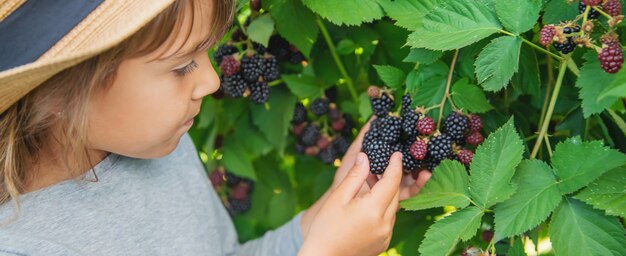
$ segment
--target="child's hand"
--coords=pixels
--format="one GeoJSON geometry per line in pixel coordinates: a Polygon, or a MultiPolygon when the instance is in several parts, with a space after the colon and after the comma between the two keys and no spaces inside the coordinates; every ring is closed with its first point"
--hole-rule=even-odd
{"type": "Polygon", "coordinates": [[[393,153],[390,162],[381,179],[377,181],[368,192],[360,192],[369,174],[369,162],[365,153],[358,153],[356,163],[337,187],[329,193],[327,198],[313,220],[299,255],[376,255],[386,249],[389,245],[398,207],[400,182],[402,178],[402,162],[400,153],[393,153]]]}

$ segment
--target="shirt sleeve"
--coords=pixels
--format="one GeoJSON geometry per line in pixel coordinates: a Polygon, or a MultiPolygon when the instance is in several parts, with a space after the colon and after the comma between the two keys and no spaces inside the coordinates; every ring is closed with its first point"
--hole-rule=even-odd
{"type": "Polygon", "coordinates": [[[288,222],[282,226],[275,230],[266,232],[263,236],[257,239],[249,241],[241,245],[236,255],[252,255],[256,256],[275,255],[297,255],[298,252],[303,242],[303,238],[300,224],[303,212],[301,212],[288,222]]]}

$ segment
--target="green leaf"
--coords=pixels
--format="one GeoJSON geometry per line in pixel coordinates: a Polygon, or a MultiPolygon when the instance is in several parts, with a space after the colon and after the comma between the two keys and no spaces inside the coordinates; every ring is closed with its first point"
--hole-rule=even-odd
{"type": "Polygon", "coordinates": [[[276,28],[280,35],[294,45],[308,58],[312,47],[317,38],[319,32],[319,28],[315,21],[315,14],[302,5],[301,1],[285,0],[263,0],[263,6],[268,5],[268,8],[276,24],[276,28]]]}
{"type": "Polygon", "coordinates": [[[468,78],[463,78],[455,83],[452,87],[452,91],[451,95],[452,99],[457,106],[458,107],[469,111],[473,113],[484,113],[494,108],[489,104],[489,103],[483,91],[477,86],[469,83],[468,78]]]}
{"type": "Polygon", "coordinates": [[[512,85],[519,89],[522,93],[527,94],[534,96],[539,97],[541,92],[541,84],[539,66],[536,53],[530,46],[524,44],[521,48],[520,57],[520,64],[518,72],[514,75],[511,81],[512,85]]]}
{"type": "Polygon", "coordinates": [[[433,172],[433,175],[420,192],[416,196],[401,202],[401,206],[408,210],[419,210],[437,207],[448,206],[454,206],[458,208],[463,208],[469,205],[468,176],[463,165],[456,161],[444,160],[436,168],[433,172]]]}
{"type": "Polygon", "coordinates": [[[357,46],[354,41],[353,41],[349,39],[344,39],[340,41],[339,41],[336,46],[336,52],[341,55],[346,55],[353,54],[355,49],[357,48],[357,46]]]}
{"type": "Polygon", "coordinates": [[[585,119],[594,114],[602,112],[606,108],[610,107],[618,98],[614,96],[607,96],[600,100],[598,98],[601,92],[607,87],[612,84],[615,79],[615,75],[604,72],[601,68],[595,51],[591,50],[584,55],[585,62],[580,71],[580,75],[576,83],[576,87],[580,88],[579,97],[582,101],[582,106],[585,119]]]}
{"type": "Polygon", "coordinates": [[[269,14],[265,14],[258,17],[249,25],[248,30],[248,34],[251,40],[261,44],[266,47],[268,46],[270,36],[272,35],[274,28],[274,21],[269,14]]]}
{"type": "Polygon", "coordinates": [[[496,11],[499,18],[505,28],[517,34],[525,32],[532,28],[537,21],[542,4],[540,0],[518,0],[514,1],[508,0],[496,0],[496,11]]]}
{"type": "Polygon", "coordinates": [[[563,201],[555,211],[550,224],[550,238],[555,255],[600,255],[604,256],[613,255],[626,255],[626,233],[623,227],[616,218],[606,216],[601,212],[575,199],[568,199],[563,201]]]}
{"type": "Polygon", "coordinates": [[[573,137],[557,145],[552,158],[552,165],[559,180],[559,188],[564,195],[575,191],[585,186],[600,176],[607,171],[626,164],[626,155],[616,150],[604,147],[601,141],[581,142],[580,137],[573,137]]]}
{"type": "Polygon", "coordinates": [[[434,51],[426,49],[420,48],[411,48],[409,55],[402,61],[407,62],[418,63],[428,65],[433,63],[441,58],[444,52],[440,51],[434,51]]]}
{"type": "Polygon", "coordinates": [[[578,14],[579,14],[578,9],[578,1],[572,1],[572,3],[568,3],[568,1],[564,0],[551,0],[546,6],[544,10],[543,19],[543,24],[558,24],[562,21],[571,20],[575,19],[578,14]]]}
{"type": "Polygon", "coordinates": [[[269,101],[268,101],[270,108],[266,109],[257,105],[251,104],[251,111],[254,124],[263,132],[268,141],[273,144],[280,154],[282,155],[286,146],[287,135],[296,101],[296,98],[291,94],[285,90],[278,87],[273,87],[269,101]]]}
{"type": "Polygon", "coordinates": [[[515,171],[515,167],[521,162],[523,150],[523,142],[515,130],[512,117],[508,122],[489,135],[487,139],[477,148],[470,167],[471,171],[470,180],[470,193],[475,202],[483,208],[488,208],[497,203],[502,202],[509,198],[515,190],[510,181],[515,171]]]}
{"type": "Polygon", "coordinates": [[[557,206],[561,200],[561,194],[557,186],[556,180],[551,168],[545,163],[539,160],[524,160],[518,167],[515,175],[512,180],[517,186],[517,191],[511,198],[495,206],[494,210],[495,216],[495,236],[497,241],[503,238],[518,235],[538,225],[546,219],[557,206]]]}
{"type": "Polygon", "coordinates": [[[419,28],[409,36],[407,44],[416,48],[425,48],[435,50],[450,50],[464,47],[485,38],[501,29],[498,19],[492,11],[482,3],[474,1],[458,0],[451,0],[446,3],[436,8],[425,17],[423,21],[423,26],[419,28]]]}
{"type": "Polygon", "coordinates": [[[420,255],[427,255],[431,256],[442,255],[447,255],[453,252],[459,240],[465,241],[471,239],[475,234],[481,223],[481,219],[484,213],[477,207],[473,206],[455,212],[434,223],[427,231],[424,239],[419,248],[420,255]]]}
{"type": "Polygon", "coordinates": [[[509,249],[505,255],[508,256],[525,256],[527,255],[525,252],[524,244],[519,236],[517,237],[516,237],[513,244],[509,249]]]}
{"type": "Polygon", "coordinates": [[[480,53],[475,63],[475,70],[478,81],[487,91],[498,91],[505,87],[509,82],[513,75],[518,69],[519,60],[522,41],[519,37],[504,36],[492,40],[480,53]]]}
{"type": "Polygon", "coordinates": [[[223,156],[222,161],[223,166],[234,174],[240,176],[249,178],[253,180],[257,179],[250,159],[246,158],[248,154],[245,149],[241,144],[232,141],[230,142],[225,142],[222,151],[223,156]]]}
{"type": "Polygon", "coordinates": [[[423,17],[434,9],[439,4],[448,0],[422,0],[418,1],[412,0],[398,0],[394,1],[388,0],[380,0],[379,3],[390,18],[396,20],[395,25],[414,31],[421,26],[423,17]]]}
{"type": "Polygon", "coordinates": [[[370,99],[367,93],[368,92],[363,92],[359,97],[359,107],[358,105],[360,116],[366,119],[373,114],[372,113],[371,104],[370,99]]]}
{"type": "Polygon", "coordinates": [[[445,94],[446,82],[446,78],[443,76],[436,76],[431,77],[424,81],[417,84],[417,88],[415,91],[415,95],[416,95],[414,99],[419,106],[433,106],[439,104],[442,100],[445,94]]]}
{"type": "Polygon", "coordinates": [[[339,25],[359,25],[364,22],[370,22],[374,20],[382,18],[384,14],[382,9],[376,0],[327,0],[323,1],[315,0],[302,0],[303,3],[314,12],[318,14],[333,23],[339,25]]]}
{"type": "Polygon", "coordinates": [[[626,166],[622,166],[607,172],[597,180],[589,184],[588,186],[575,196],[575,198],[583,201],[593,206],[594,208],[604,210],[609,215],[626,217],[626,166]]]}
{"type": "Polygon", "coordinates": [[[598,101],[603,100],[606,98],[610,99],[616,97],[626,97],[626,69],[622,68],[618,73],[613,76],[615,76],[615,80],[601,92],[598,98],[598,101]]]}
{"type": "Polygon", "coordinates": [[[400,88],[403,84],[406,78],[406,74],[401,70],[395,67],[386,65],[373,65],[377,72],[379,76],[387,86],[395,90],[400,88]]]}
{"type": "Polygon", "coordinates": [[[290,75],[282,75],[281,77],[288,87],[293,94],[301,98],[316,98],[320,97],[322,89],[321,85],[318,82],[315,77],[307,75],[301,74],[294,74],[290,75]]]}

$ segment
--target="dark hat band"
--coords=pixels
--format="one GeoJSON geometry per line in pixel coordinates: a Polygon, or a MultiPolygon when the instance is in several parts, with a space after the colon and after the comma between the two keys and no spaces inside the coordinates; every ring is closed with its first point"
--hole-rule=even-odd
{"type": "Polygon", "coordinates": [[[4,19],[0,24],[0,71],[2,71],[33,62],[47,51],[86,17],[90,13],[104,1],[102,0],[31,0],[26,2],[4,19]]]}

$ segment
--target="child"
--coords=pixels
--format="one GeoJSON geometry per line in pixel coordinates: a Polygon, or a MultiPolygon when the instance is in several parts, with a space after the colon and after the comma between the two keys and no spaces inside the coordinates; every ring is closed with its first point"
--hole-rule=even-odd
{"type": "Polygon", "coordinates": [[[401,154],[394,154],[386,171],[380,180],[370,175],[367,157],[359,150],[365,127],[344,158],[331,187],[316,203],[283,226],[255,240],[239,246],[233,225],[209,183],[187,131],[198,113],[203,97],[217,90],[220,82],[205,51],[227,30],[234,8],[234,1],[152,0],[81,0],[41,1],[7,0],[0,4],[0,255],[349,255],[374,255],[386,249],[389,243],[399,200],[415,194],[428,178],[426,173],[416,181],[402,174],[401,154]]]}

